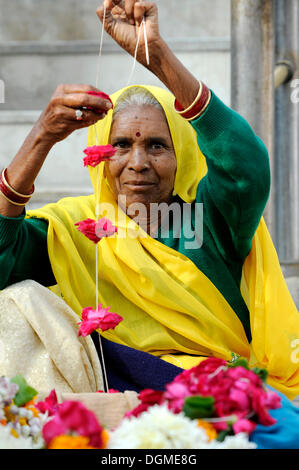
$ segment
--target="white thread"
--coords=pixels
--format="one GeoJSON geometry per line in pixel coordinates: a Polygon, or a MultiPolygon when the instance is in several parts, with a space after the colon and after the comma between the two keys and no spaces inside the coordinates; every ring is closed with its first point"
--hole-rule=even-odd
{"type": "Polygon", "coordinates": [[[147,65],[149,65],[149,55],[148,44],[146,28],[146,22],[145,17],[143,17],[142,24],[143,24],[144,36],[145,49],[147,65]]]}
{"type": "Polygon", "coordinates": [[[141,29],[141,25],[140,25],[138,33],[136,45],[135,49],[134,58],[132,69],[126,86],[128,86],[130,83],[134,73],[136,65],[137,53],[139,45],[141,33],[142,27],[141,29]]]}
{"type": "Polygon", "coordinates": [[[98,88],[99,76],[100,65],[102,53],[103,39],[104,31],[105,27],[106,11],[106,6],[104,2],[104,11],[102,27],[101,33],[100,46],[98,58],[98,62],[96,80],[96,88],[98,88]]]}
{"type": "MultiPolygon", "coordinates": [[[[98,58],[98,63],[96,79],[96,88],[98,88],[99,77],[100,65],[102,54],[103,38],[105,26],[106,12],[106,6],[104,2],[104,11],[102,28],[101,33],[100,46],[98,58]]],[[[96,243],[96,288],[96,310],[98,313],[99,297],[99,264],[98,247],[98,243],[96,243]]],[[[96,181],[97,179],[96,192],[96,207],[95,211],[96,219],[96,224],[100,214],[99,189],[99,168],[97,165],[96,181]]],[[[106,386],[106,392],[108,393],[109,388],[108,383],[105,363],[103,350],[102,345],[101,336],[99,333],[99,342],[101,354],[104,376],[104,390],[106,386]]],[[[94,124],[95,136],[96,141],[96,145],[98,145],[98,140],[97,133],[96,124],[94,124]]]]}

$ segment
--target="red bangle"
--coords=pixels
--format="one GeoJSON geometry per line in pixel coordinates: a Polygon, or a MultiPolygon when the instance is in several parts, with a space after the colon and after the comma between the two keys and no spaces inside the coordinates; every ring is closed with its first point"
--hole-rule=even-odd
{"type": "Polygon", "coordinates": [[[7,169],[3,169],[1,173],[0,180],[0,191],[4,197],[6,199],[11,203],[15,205],[19,205],[21,206],[26,204],[29,200],[34,191],[34,184],[31,189],[30,194],[26,195],[19,193],[12,188],[7,181],[6,172],[7,169]]]}
{"type": "Polygon", "coordinates": [[[188,120],[191,120],[200,115],[206,108],[210,100],[211,94],[210,90],[209,89],[205,84],[201,82],[201,92],[199,96],[195,101],[194,104],[185,111],[184,110],[181,104],[176,100],[175,101],[175,110],[184,118],[188,120]]]}

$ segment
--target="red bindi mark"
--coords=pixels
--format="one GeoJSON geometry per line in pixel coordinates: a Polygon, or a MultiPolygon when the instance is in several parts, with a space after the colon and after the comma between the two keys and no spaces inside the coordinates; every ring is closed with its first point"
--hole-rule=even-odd
{"type": "Polygon", "coordinates": [[[136,137],[140,137],[141,135],[141,133],[140,132],[136,132],[136,137]]]}

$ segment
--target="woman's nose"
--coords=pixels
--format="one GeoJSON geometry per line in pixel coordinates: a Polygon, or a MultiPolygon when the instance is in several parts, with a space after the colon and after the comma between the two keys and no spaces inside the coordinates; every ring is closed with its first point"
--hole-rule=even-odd
{"type": "Polygon", "coordinates": [[[141,172],[146,170],[150,168],[150,162],[147,154],[144,148],[137,147],[135,148],[133,147],[130,152],[128,164],[128,168],[137,172],[141,172]]]}

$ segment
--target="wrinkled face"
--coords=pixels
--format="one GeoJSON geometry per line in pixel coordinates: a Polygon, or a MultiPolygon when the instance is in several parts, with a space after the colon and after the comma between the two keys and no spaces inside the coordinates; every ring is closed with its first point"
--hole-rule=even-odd
{"type": "Polygon", "coordinates": [[[153,106],[147,106],[135,108],[129,108],[118,115],[112,125],[110,136],[110,143],[116,148],[116,154],[106,165],[106,175],[116,197],[122,195],[126,196],[126,207],[133,203],[143,203],[148,207],[150,203],[170,202],[174,186],[176,170],[176,159],[173,145],[167,122],[163,112],[153,106]]]}

